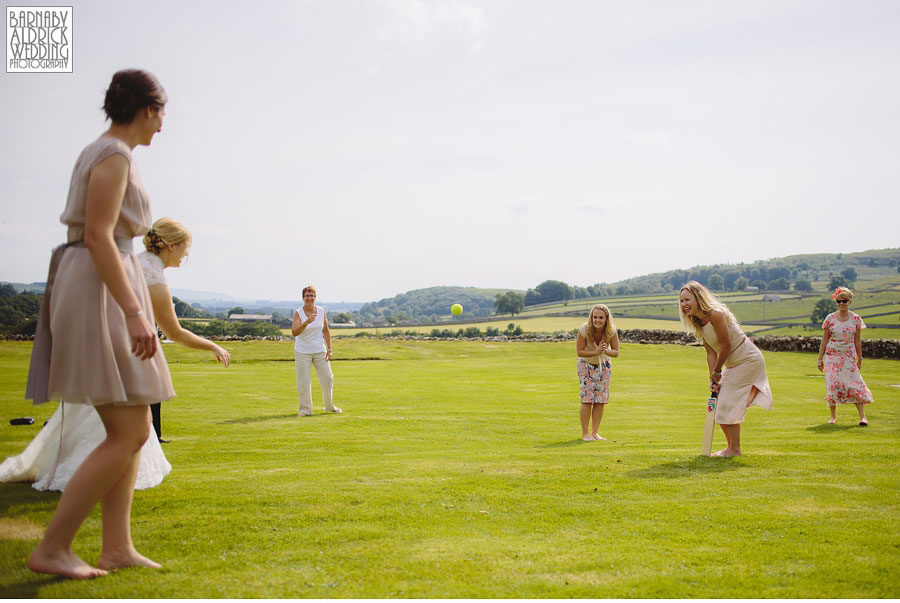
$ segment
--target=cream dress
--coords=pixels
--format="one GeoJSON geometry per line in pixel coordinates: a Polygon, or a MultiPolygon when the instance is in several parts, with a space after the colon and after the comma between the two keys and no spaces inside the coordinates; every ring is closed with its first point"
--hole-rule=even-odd
{"type": "MultiPolygon", "coordinates": [[[[756,386],[759,391],[754,400],[753,405],[758,405],[769,411],[773,405],[772,394],[767,377],[765,363],[762,353],[734,322],[728,322],[728,331],[732,350],[725,362],[721,380],[715,419],[717,424],[738,424],[744,421],[749,396],[752,387],[756,386]]],[[[721,347],[712,323],[708,322],[701,329],[703,340],[718,353],[721,347]]]]}
{"type": "MultiPolygon", "coordinates": [[[[93,406],[105,404],[134,405],[150,404],[173,398],[174,392],[162,348],[158,348],[152,359],[143,360],[132,354],[124,313],[101,280],[87,247],[68,246],[62,253],[55,276],[46,315],[40,320],[48,320],[52,343],[50,348],[46,398],[93,406]]],[[[100,162],[115,154],[122,154],[129,162],[129,178],[114,233],[126,275],[150,325],[155,324],[150,297],[141,269],[131,249],[133,237],[145,234],[151,224],[149,201],[127,145],[118,139],[104,135],[86,147],[79,157],[73,170],[67,203],[60,220],[68,226],[67,240],[70,245],[84,240],[87,186],[91,171],[100,162]]],[[[28,398],[32,397],[36,404],[46,401],[43,395],[30,395],[35,390],[30,373],[28,398]]]]}

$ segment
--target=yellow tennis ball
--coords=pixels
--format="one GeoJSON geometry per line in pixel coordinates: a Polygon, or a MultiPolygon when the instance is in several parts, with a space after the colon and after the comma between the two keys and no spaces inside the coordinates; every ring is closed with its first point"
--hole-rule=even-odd
{"type": "Polygon", "coordinates": [[[457,303],[458,304],[453,304],[451,308],[451,312],[454,316],[458,316],[462,314],[463,310],[463,309],[462,305],[457,303]]]}

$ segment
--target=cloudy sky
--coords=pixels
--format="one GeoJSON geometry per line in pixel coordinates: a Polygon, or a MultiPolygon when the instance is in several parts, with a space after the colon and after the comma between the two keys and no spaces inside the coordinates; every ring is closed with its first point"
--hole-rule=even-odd
{"type": "Polygon", "coordinates": [[[529,288],[548,278],[585,285],[703,263],[742,262],[807,252],[845,252],[900,246],[900,1],[800,0],[276,0],[256,2],[74,1],[74,74],[0,74],[0,280],[21,282],[44,281],[50,248],[66,237],[59,221],[73,164],[80,150],[106,128],[100,106],[112,72],[125,67],[142,67],[156,73],[171,97],[162,133],[134,153],[157,216],[172,216],[192,229],[195,242],[187,265],[167,272],[170,286],[251,298],[298,299],[300,286],[315,284],[323,301],[369,301],[430,285],[529,288]]]}

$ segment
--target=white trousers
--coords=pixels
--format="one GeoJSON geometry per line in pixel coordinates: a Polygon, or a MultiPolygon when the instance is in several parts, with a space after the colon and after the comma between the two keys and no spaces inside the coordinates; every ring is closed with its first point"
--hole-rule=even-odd
{"type": "Polygon", "coordinates": [[[334,409],[333,400],[333,374],[329,363],[326,359],[326,351],[313,354],[304,353],[295,351],[295,363],[299,401],[299,410],[300,414],[313,413],[311,367],[315,366],[317,376],[320,382],[322,393],[323,402],[325,410],[330,411],[334,409]]]}

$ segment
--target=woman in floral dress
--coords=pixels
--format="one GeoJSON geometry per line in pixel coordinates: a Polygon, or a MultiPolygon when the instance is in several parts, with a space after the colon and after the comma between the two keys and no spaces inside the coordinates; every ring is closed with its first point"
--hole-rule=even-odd
{"type": "Polygon", "coordinates": [[[826,400],[831,416],[828,422],[832,424],[836,423],[836,405],[849,403],[856,404],[859,416],[859,426],[867,426],[868,422],[865,413],[864,406],[873,402],[873,396],[860,374],[862,360],[861,339],[861,329],[867,328],[861,317],[849,310],[853,295],[852,291],[845,287],[838,287],[832,296],[838,305],[838,311],[828,315],[823,322],[823,334],[818,357],[818,369],[824,371],[826,383],[826,400]]]}
{"type": "Polygon", "coordinates": [[[580,419],[582,427],[582,440],[587,441],[606,440],[598,434],[599,425],[602,419],[604,406],[608,403],[611,373],[610,357],[617,357],[619,353],[619,340],[609,308],[602,304],[596,304],[592,308],[587,321],[580,327],[577,335],[576,348],[578,358],[577,371],[580,381],[580,419]],[[589,431],[593,420],[593,431],[589,431]]]}

